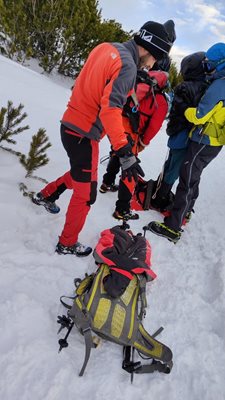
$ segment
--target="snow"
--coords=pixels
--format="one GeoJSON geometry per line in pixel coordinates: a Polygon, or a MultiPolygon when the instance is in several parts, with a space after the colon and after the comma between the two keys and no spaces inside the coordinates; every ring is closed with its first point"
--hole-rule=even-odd
{"type": "MultiPolygon", "coordinates": [[[[1,250],[0,355],[0,398],[6,400],[58,400],[64,399],[121,400],[143,400],[148,399],[167,400],[221,400],[225,399],[225,288],[225,252],[224,205],[225,195],[223,150],[203,173],[199,197],[192,220],[186,228],[179,243],[175,245],[160,237],[147,233],[152,249],[152,267],[158,278],[147,286],[148,307],[144,325],[151,334],[162,325],[165,329],[158,338],[172,349],[174,356],[174,366],[171,374],[136,375],[131,386],[129,375],[121,369],[122,348],[112,343],[103,342],[92,354],[83,379],[78,377],[84,355],[84,344],[82,336],[74,329],[69,340],[69,347],[58,354],[58,339],[64,335],[57,336],[57,316],[65,312],[59,301],[60,295],[73,295],[73,279],[96,270],[92,255],[82,260],[73,256],[59,256],[53,252],[62,228],[70,193],[64,193],[58,202],[62,211],[57,215],[47,214],[44,208],[33,205],[18,189],[18,184],[23,181],[30,190],[39,191],[42,187],[42,182],[24,177],[26,172],[16,157],[0,149],[0,192],[1,225],[0,236],[1,250]]],[[[49,181],[64,173],[69,167],[67,156],[61,144],[59,132],[60,120],[70,95],[70,81],[67,86],[56,78],[51,79],[0,56],[1,107],[6,105],[8,100],[12,100],[14,105],[22,103],[29,117],[24,121],[30,125],[30,130],[16,137],[17,143],[13,148],[27,154],[32,135],[41,127],[45,128],[52,144],[48,152],[50,163],[35,173],[49,181]]],[[[99,194],[97,200],[88,216],[80,241],[95,247],[101,231],[116,224],[112,216],[116,199],[116,193],[99,194]]],[[[142,164],[146,172],[146,178],[156,178],[166,157],[166,136],[164,126],[147,151],[141,153],[142,164]]],[[[140,212],[140,220],[130,222],[132,230],[137,234],[148,221],[162,219],[155,211],[140,212]]],[[[109,152],[109,142],[105,138],[100,145],[101,157],[109,152]]],[[[106,164],[99,166],[99,183],[105,170],[106,164]]]]}

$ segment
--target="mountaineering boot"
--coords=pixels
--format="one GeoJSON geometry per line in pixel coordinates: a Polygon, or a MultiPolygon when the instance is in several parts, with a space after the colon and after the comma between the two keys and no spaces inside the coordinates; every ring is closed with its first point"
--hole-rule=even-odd
{"type": "Polygon", "coordinates": [[[41,192],[38,193],[32,197],[32,202],[37,205],[41,205],[45,207],[45,208],[49,213],[56,214],[60,212],[60,208],[57,206],[55,202],[50,202],[46,197],[45,199],[41,192]]]}
{"type": "Polygon", "coordinates": [[[139,215],[136,213],[131,212],[133,211],[124,211],[120,212],[116,210],[115,210],[113,214],[112,215],[115,219],[120,220],[137,220],[139,219],[139,215]]]}
{"type": "Polygon", "coordinates": [[[119,185],[113,184],[115,183],[108,185],[104,183],[103,182],[99,189],[99,192],[102,193],[110,192],[114,192],[118,191],[119,185]]]}
{"type": "Polygon", "coordinates": [[[77,242],[77,243],[71,246],[66,246],[58,242],[57,246],[56,244],[56,249],[55,251],[59,254],[65,254],[63,255],[70,254],[75,255],[79,257],[82,257],[87,256],[92,252],[92,248],[81,244],[82,243],[77,242]]]}
{"type": "Polygon", "coordinates": [[[160,223],[155,221],[151,221],[147,226],[147,229],[159,236],[165,237],[166,238],[174,243],[177,243],[181,236],[181,231],[176,231],[171,229],[166,225],[164,223],[160,223]]]}

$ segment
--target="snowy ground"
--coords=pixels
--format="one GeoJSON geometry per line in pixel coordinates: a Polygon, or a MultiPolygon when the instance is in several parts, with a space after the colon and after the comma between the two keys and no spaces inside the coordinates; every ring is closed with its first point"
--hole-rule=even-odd
{"type": "MultiPolygon", "coordinates": [[[[170,375],[159,374],[135,376],[134,383],[130,384],[129,375],[121,369],[121,347],[105,342],[92,353],[84,378],[77,377],[83,361],[84,351],[83,338],[75,331],[71,334],[69,348],[58,354],[57,315],[64,311],[58,299],[62,294],[73,295],[73,277],[83,277],[85,272],[93,271],[95,266],[92,256],[81,260],[73,256],[59,256],[53,251],[62,227],[70,193],[65,193],[59,201],[61,212],[56,216],[45,213],[44,208],[35,206],[18,191],[18,182],[24,182],[32,190],[40,190],[42,186],[39,181],[24,178],[25,171],[16,158],[0,149],[0,216],[1,226],[0,235],[1,251],[0,353],[0,398],[6,400],[59,400],[63,399],[122,400],[143,400],[148,399],[167,400],[221,400],[225,399],[225,252],[224,206],[225,196],[224,173],[224,150],[208,167],[202,177],[200,196],[196,205],[196,212],[177,246],[164,239],[148,233],[152,249],[152,267],[159,277],[148,288],[148,308],[144,326],[152,333],[161,325],[165,328],[159,339],[170,347],[174,354],[174,367],[170,375]]],[[[27,153],[32,136],[39,127],[45,127],[52,145],[48,152],[50,163],[37,171],[38,175],[50,181],[68,169],[68,161],[60,141],[59,122],[70,95],[70,81],[66,89],[65,82],[53,81],[45,76],[0,57],[1,108],[11,99],[15,106],[22,102],[28,115],[27,121],[31,129],[17,137],[17,144],[14,148],[27,153]]],[[[116,224],[112,217],[116,194],[99,195],[89,215],[80,240],[94,247],[102,230],[116,224]]],[[[164,127],[149,149],[140,155],[147,179],[157,177],[166,156],[166,137],[164,127]]],[[[150,220],[162,218],[155,212],[140,212],[140,220],[131,222],[131,227],[136,234],[150,220]]],[[[109,148],[109,142],[105,138],[101,144],[101,155],[107,155],[109,148]]],[[[105,170],[105,165],[99,165],[99,182],[105,170]]]]}

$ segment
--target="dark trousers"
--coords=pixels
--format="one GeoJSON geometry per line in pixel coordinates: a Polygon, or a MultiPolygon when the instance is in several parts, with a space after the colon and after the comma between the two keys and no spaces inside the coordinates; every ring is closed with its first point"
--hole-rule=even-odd
{"type": "Polygon", "coordinates": [[[164,171],[163,175],[163,179],[167,184],[172,186],[179,177],[181,166],[185,157],[187,149],[183,148],[184,149],[170,149],[168,158],[165,163],[164,171]]]}
{"type": "Polygon", "coordinates": [[[83,137],[73,132],[71,135],[70,131],[62,125],[61,128],[61,139],[70,161],[70,171],[68,171],[62,176],[47,185],[41,192],[45,197],[52,201],[56,200],[65,189],[71,189],[73,192],[67,209],[66,218],[63,230],[59,239],[61,244],[68,246],[75,244],[82,229],[91,205],[96,201],[97,187],[98,156],[99,146],[98,142],[83,137]]]}
{"type": "MultiPolygon", "coordinates": [[[[122,211],[129,212],[130,210],[130,203],[136,184],[133,178],[131,182],[128,181],[128,179],[122,180],[120,177],[118,195],[118,199],[116,203],[116,210],[120,212],[124,212],[122,211]]],[[[110,158],[107,167],[106,172],[103,176],[103,181],[106,185],[110,185],[114,183],[116,178],[116,176],[119,172],[120,170],[120,163],[119,158],[114,152],[110,152],[110,158]]]]}
{"type": "Polygon", "coordinates": [[[106,169],[106,173],[103,176],[103,183],[110,186],[110,185],[115,183],[116,175],[119,173],[120,169],[120,163],[119,158],[112,150],[109,155],[109,161],[106,169]]]}
{"type": "Polygon", "coordinates": [[[118,199],[116,202],[116,210],[120,212],[120,213],[124,211],[125,212],[129,212],[130,210],[130,202],[131,200],[135,189],[136,183],[133,177],[130,183],[127,178],[123,180],[120,177],[118,195],[118,199]]]}
{"type": "Polygon", "coordinates": [[[170,228],[174,230],[178,230],[182,227],[182,222],[187,213],[193,209],[195,202],[198,197],[199,193],[199,185],[202,172],[205,167],[218,155],[222,148],[222,146],[211,146],[197,143],[191,140],[188,146],[186,155],[180,171],[180,177],[175,196],[173,208],[171,212],[171,216],[165,218],[164,221],[166,225],[170,228]]]}
{"type": "Polygon", "coordinates": [[[169,198],[170,193],[174,183],[179,177],[181,166],[183,162],[187,149],[183,148],[184,149],[170,149],[168,157],[164,164],[163,171],[159,176],[156,182],[155,188],[153,192],[152,199],[152,205],[158,206],[160,209],[167,205],[167,201],[169,198]]]}

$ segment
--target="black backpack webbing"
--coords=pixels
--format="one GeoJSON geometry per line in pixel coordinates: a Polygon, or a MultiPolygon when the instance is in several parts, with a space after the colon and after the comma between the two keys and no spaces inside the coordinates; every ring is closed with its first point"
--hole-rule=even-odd
{"type": "MultiPolygon", "coordinates": [[[[127,372],[131,373],[131,384],[133,381],[133,374],[135,373],[137,374],[152,373],[156,371],[161,372],[168,374],[169,374],[171,370],[173,365],[172,361],[166,364],[161,363],[161,362],[154,359],[152,359],[152,363],[150,364],[146,364],[142,365],[140,361],[138,362],[134,362],[134,352],[135,348],[130,346],[124,346],[123,352],[124,356],[122,367],[127,372]]],[[[154,338],[160,334],[164,328],[160,327],[152,336],[152,338],[154,338]]],[[[143,358],[141,355],[140,352],[137,353],[143,358]]]]}
{"type": "Polygon", "coordinates": [[[140,190],[138,187],[139,183],[138,182],[136,193],[135,192],[138,201],[142,206],[143,210],[149,210],[151,202],[152,194],[155,185],[155,181],[151,179],[149,181],[143,182],[141,180],[140,185],[140,190]],[[139,193],[141,193],[143,192],[145,193],[144,200],[143,202],[140,198],[140,197],[139,193]],[[142,190],[143,189],[145,190],[142,190]]]}
{"type": "Polygon", "coordinates": [[[155,182],[155,181],[151,179],[147,182],[146,195],[144,200],[143,209],[145,210],[149,210],[151,202],[152,194],[155,182]]]}

